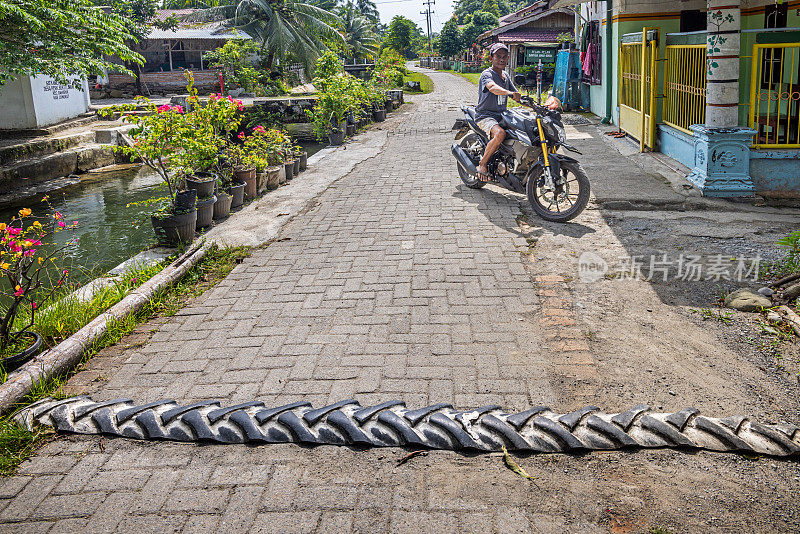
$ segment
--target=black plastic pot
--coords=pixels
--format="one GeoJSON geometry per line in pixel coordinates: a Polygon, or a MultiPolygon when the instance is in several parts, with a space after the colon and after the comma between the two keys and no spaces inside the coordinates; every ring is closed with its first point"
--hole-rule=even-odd
{"type": "Polygon", "coordinates": [[[227,193],[221,191],[216,194],[217,200],[213,208],[213,220],[221,219],[229,215],[233,196],[227,193]]]}
{"type": "Polygon", "coordinates": [[[356,126],[353,124],[347,124],[346,129],[346,134],[347,136],[351,136],[355,135],[356,131],[356,126]]]}
{"type": "Polygon", "coordinates": [[[29,331],[22,335],[33,337],[34,340],[32,345],[18,353],[1,359],[0,364],[4,371],[8,372],[16,368],[37,354],[42,345],[43,340],[39,334],[35,332],[29,331]]]}
{"type": "Polygon", "coordinates": [[[186,182],[187,188],[191,190],[197,190],[197,198],[205,198],[210,196],[213,194],[214,188],[217,178],[215,174],[207,172],[198,172],[186,178],[186,182]]]}
{"type": "Polygon", "coordinates": [[[293,176],[295,176],[299,175],[300,169],[300,160],[301,159],[297,158],[294,160],[293,167],[293,176]]]}
{"type": "Polygon", "coordinates": [[[334,131],[328,134],[328,137],[330,146],[339,146],[343,144],[345,136],[345,132],[342,130],[337,130],[339,131],[334,131]]]}
{"type": "Polygon", "coordinates": [[[294,167],[294,162],[292,161],[288,161],[284,163],[286,178],[287,181],[293,179],[294,175],[293,171],[294,167]]]}
{"type": "Polygon", "coordinates": [[[186,190],[184,191],[180,191],[176,193],[173,208],[173,213],[186,213],[195,209],[197,194],[197,190],[186,190]]]}
{"type": "Polygon", "coordinates": [[[151,220],[156,236],[161,244],[172,246],[182,243],[189,243],[194,239],[197,214],[196,208],[189,211],[170,214],[164,217],[155,215],[151,216],[151,220]]]}
{"type": "Polygon", "coordinates": [[[210,198],[202,198],[197,201],[197,208],[196,229],[204,228],[212,224],[214,210],[214,206],[217,200],[217,197],[212,195],[210,198]]]}
{"type": "Polygon", "coordinates": [[[376,122],[382,122],[386,120],[386,110],[384,109],[377,109],[372,111],[373,119],[376,122]]]}
{"type": "Polygon", "coordinates": [[[308,152],[304,151],[300,154],[299,158],[299,165],[300,171],[303,171],[307,169],[308,152]]]}
{"type": "Polygon", "coordinates": [[[237,208],[243,205],[244,200],[244,196],[245,182],[239,182],[234,184],[229,188],[229,192],[232,197],[231,209],[237,208]]]}

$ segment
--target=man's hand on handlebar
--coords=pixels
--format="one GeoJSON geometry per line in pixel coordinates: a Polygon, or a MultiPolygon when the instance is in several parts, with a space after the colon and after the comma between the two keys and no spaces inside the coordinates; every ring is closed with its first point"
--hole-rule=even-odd
{"type": "Polygon", "coordinates": [[[522,95],[518,92],[513,92],[511,95],[512,99],[519,103],[521,102],[522,95]]]}

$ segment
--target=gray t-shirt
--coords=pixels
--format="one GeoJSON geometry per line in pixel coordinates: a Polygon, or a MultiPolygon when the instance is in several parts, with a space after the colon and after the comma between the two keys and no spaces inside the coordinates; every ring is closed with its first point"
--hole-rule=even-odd
{"type": "Polygon", "coordinates": [[[501,117],[501,113],[507,110],[507,96],[494,95],[485,87],[490,81],[507,90],[516,92],[517,90],[508,74],[504,72],[504,77],[499,74],[492,68],[488,68],[482,72],[479,81],[479,99],[476,108],[476,120],[490,117],[499,121],[501,117]]]}

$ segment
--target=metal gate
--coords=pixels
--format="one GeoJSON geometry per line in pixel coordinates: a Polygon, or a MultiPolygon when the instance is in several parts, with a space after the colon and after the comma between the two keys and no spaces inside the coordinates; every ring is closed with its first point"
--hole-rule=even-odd
{"type": "Polygon", "coordinates": [[[800,148],[800,42],[755,44],[753,48],[751,74],[749,125],[757,132],[753,144],[753,148],[800,148]]]}
{"type": "Polygon", "coordinates": [[[619,51],[620,86],[618,95],[620,128],[640,142],[640,150],[644,151],[646,147],[652,149],[655,144],[655,115],[656,105],[655,98],[657,86],[656,63],[658,53],[657,42],[658,30],[654,28],[643,28],[641,33],[626,34],[621,39],[619,51]]]}

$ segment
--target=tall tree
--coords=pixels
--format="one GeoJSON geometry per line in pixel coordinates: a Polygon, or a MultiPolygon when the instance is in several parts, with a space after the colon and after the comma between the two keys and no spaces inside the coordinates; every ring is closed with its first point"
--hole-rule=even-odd
{"type": "Polygon", "coordinates": [[[328,47],[325,41],[344,45],[346,40],[338,28],[341,24],[339,17],[330,12],[311,4],[290,0],[240,0],[236,8],[236,15],[228,22],[255,38],[260,42],[267,56],[266,67],[272,68],[275,57],[284,60],[289,58],[302,64],[308,72],[312,72],[314,62],[328,47]]]}
{"type": "MultiPolygon", "coordinates": [[[[479,11],[483,11],[483,5],[485,0],[457,0],[453,14],[457,17],[459,24],[467,24],[467,16],[479,11]]],[[[508,0],[496,0],[498,8],[498,16],[503,16],[517,9],[515,6],[513,9],[508,0]]]]}
{"type": "Polygon", "coordinates": [[[21,76],[42,74],[51,76],[60,82],[80,86],[74,77],[101,73],[105,69],[113,69],[131,72],[106,59],[115,55],[125,61],[142,62],[143,58],[132,50],[127,44],[133,37],[127,28],[127,20],[114,13],[109,13],[91,4],[90,0],[0,0],[0,85],[21,76]]]}
{"type": "Polygon", "coordinates": [[[501,16],[500,11],[497,0],[484,0],[481,10],[485,12],[491,13],[497,17],[501,16]]]}
{"type": "Polygon", "coordinates": [[[372,31],[373,24],[364,16],[353,2],[349,0],[347,3],[339,8],[338,14],[342,21],[342,27],[347,46],[347,56],[351,58],[356,58],[371,57],[377,54],[380,44],[380,38],[372,31]]]}
{"type": "Polygon", "coordinates": [[[379,23],[379,13],[376,4],[373,0],[356,0],[355,4],[359,12],[369,20],[373,23],[379,23]]]}
{"type": "Polygon", "coordinates": [[[459,53],[463,48],[461,35],[455,17],[451,17],[443,26],[439,39],[439,47],[440,53],[444,56],[453,56],[459,53]]]}
{"type": "Polygon", "coordinates": [[[384,46],[396,50],[402,55],[407,58],[413,57],[414,48],[416,41],[418,41],[421,35],[421,30],[414,22],[407,18],[397,14],[392,20],[386,33],[384,40],[384,46]]]}
{"type": "Polygon", "coordinates": [[[474,13],[469,24],[463,28],[462,33],[463,43],[465,47],[471,46],[480,34],[486,31],[497,27],[498,23],[498,18],[490,12],[479,11],[474,13]]]}

